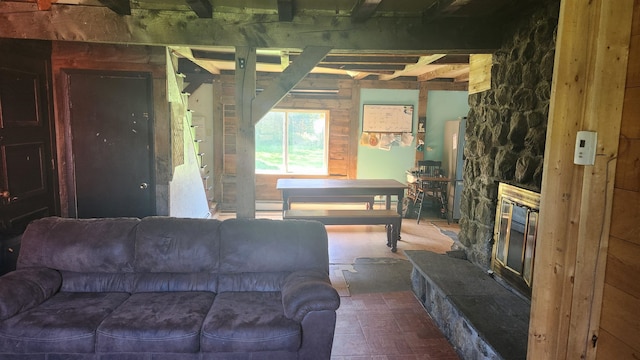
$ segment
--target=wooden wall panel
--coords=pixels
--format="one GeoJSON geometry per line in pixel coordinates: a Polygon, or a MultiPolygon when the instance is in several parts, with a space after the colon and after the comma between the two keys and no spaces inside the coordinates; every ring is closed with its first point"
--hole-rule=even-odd
{"type": "MultiPolygon", "coordinates": [[[[640,112],[640,85],[637,87],[627,88],[625,95],[623,110],[623,115],[621,127],[621,133],[624,138],[635,139],[640,138],[640,121],[635,120],[640,112]]],[[[634,66],[640,70],[640,62],[634,66]]]]}
{"type": "Polygon", "coordinates": [[[624,289],[625,292],[634,297],[640,299],[640,281],[638,281],[638,274],[640,274],[640,248],[639,244],[635,244],[618,238],[612,237],[609,244],[609,249],[607,261],[606,278],[606,283],[613,287],[620,289],[624,289]]]}
{"type": "MultiPolygon", "coordinates": [[[[637,314],[637,309],[640,309],[640,298],[634,296],[620,289],[605,283],[602,311],[601,327],[621,341],[637,351],[637,346],[639,341],[640,327],[640,318],[637,314]]],[[[612,357],[603,355],[602,359],[613,359],[612,357]]],[[[622,357],[625,358],[633,358],[631,357],[622,357]]]]}
{"type": "Polygon", "coordinates": [[[640,192],[636,191],[630,191],[617,188],[614,191],[611,226],[610,231],[610,235],[616,238],[635,243],[640,246],[640,221],[637,220],[640,218],[640,192]]]}
{"type": "Polygon", "coordinates": [[[605,285],[600,322],[597,359],[640,359],[640,317],[637,312],[640,307],[640,282],[637,277],[640,272],[640,201],[640,0],[635,0],[634,5],[633,23],[626,83],[615,180],[608,253],[605,277],[605,285]]]}
{"type": "Polygon", "coordinates": [[[598,354],[606,354],[606,356],[599,356],[600,358],[605,359],[638,359],[638,357],[633,357],[634,351],[633,349],[605,330],[601,330],[599,334],[600,335],[597,343],[598,349],[598,354]]]}

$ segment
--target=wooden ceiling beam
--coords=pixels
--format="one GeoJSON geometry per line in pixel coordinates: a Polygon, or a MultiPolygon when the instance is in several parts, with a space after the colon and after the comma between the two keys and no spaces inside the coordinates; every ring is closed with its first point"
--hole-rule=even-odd
{"type": "Polygon", "coordinates": [[[444,14],[448,14],[449,15],[455,13],[457,10],[471,2],[473,0],[440,0],[435,2],[435,4],[426,10],[423,14],[425,21],[431,21],[436,18],[444,14]]]}
{"type": "MultiPolygon", "coordinates": [[[[333,49],[348,51],[392,51],[397,54],[423,52],[456,54],[469,53],[489,53],[500,47],[501,29],[498,25],[491,27],[459,19],[452,19],[424,24],[421,17],[405,18],[401,21],[391,17],[378,17],[374,20],[361,23],[351,23],[350,17],[297,15],[292,22],[279,22],[278,15],[222,13],[214,12],[211,19],[194,19],[190,12],[136,9],[135,16],[121,16],[103,7],[76,5],[55,5],[48,11],[38,11],[35,3],[0,1],[0,37],[7,38],[94,42],[135,45],[188,46],[254,46],[258,48],[302,49],[308,46],[325,46],[330,43],[333,49]]],[[[130,2],[121,0],[109,0],[127,8],[130,2]]]]}
{"type": "Polygon", "coordinates": [[[252,109],[252,120],[255,125],[265,115],[292,89],[331,51],[331,47],[321,46],[312,46],[306,48],[295,61],[288,66],[280,75],[277,80],[273,81],[264,91],[259,94],[253,102],[252,109]]]}
{"type": "Polygon", "coordinates": [[[196,14],[200,18],[211,18],[213,11],[212,5],[209,0],[185,0],[189,6],[196,14]]]}
{"type": "Polygon", "coordinates": [[[392,71],[404,70],[405,65],[401,64],[378,63],[374,64],[345,64],[319,63],[318,67],[347,70],[357,71],[361,71],[374,72],[387,70],[392,71]]]}
{"type": "Polygon", "coordinates": [[[171,50],[176,54],[180,56],[189,60],[201,68],[212,74],[220,74],[220,69],[213,65],[209,62],[202,60],[196,59],[193,55],[191,49],[186,47],[171,47],[171,50]]]}
{"type": "Polygon", "coordinates": [[[412,56],[383,55],[383,54],[372,56],[364,56],[360,54],[356,55],[348,55],[328,55],[322,62],[322,64],[376,64],[380,63],[389,64],[402,64],[413,63],[418,62],[420,55],[412,56]]]}
{"type": "Polygon", "coordinates": [[[382,0],[359,0],[351,11],[351,18],[353,22],[363,22],[367,20],[372,17],[375,13],[382,0]]]}
{"type": "Polygon", "coordinates": [[[118,15],[131,15],[131,8],[129,0],[99,0],[100,3],[107,7],[118,15]]]}
{"type": "Polygon", "coordinates": [[[426,81],[438,78],[445,77],[451,77],[446,75],[455,72],[460,72],[470,67],[467,65],[443,65],[443,66],[433,71],[425,73],[417,77],[417,81],[426,81]]]}
{"type": "Polygon", "coordinates": [[[278,11],[279,21],[284,22],[290,22],[293,20],[294,12],[294,7],[293,0],[278,0],[277,3],[277,7],[278,11]]]}
{"type": "Polygon", "coordinates": [[[392,75],[383,75],[379,77],[379,80],[391,80],[398,77],[402,76],[411,71],[429,64],[446,56],[446,54],[435,54],[433,55],[420,57],[420,59],[417,63],[405,66],[404,70],[397,71],[392,75]]]}

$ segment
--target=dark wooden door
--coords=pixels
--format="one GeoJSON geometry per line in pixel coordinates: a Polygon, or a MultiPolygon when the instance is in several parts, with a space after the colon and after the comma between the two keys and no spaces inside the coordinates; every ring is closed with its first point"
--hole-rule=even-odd
{"type": "Polygon", "coordinates": [[[30,53],[23,54],[20,49],[6,46],[0,59],[0,237],[6,239],[22,232],[28,223],[34,219],[57,213],[57,192],[54,188],[54,172],[55,166],[52,143],[52,129],[50,125],[50,94],[48,93],[50,77],[50,63],[47,58],[49,50],[44,50],[40,57],[30,53]]]}
{"type": "Polygon", "coordinates": [[[149,75],[145,73],[107,73],[93,72],[67,72],[69,93],[70,121],[74,171],[76,214],[79,218],[128,216],[141,217],[155,214],[155,186],[153,176],[153,165],[151,83],[149,75]]]}

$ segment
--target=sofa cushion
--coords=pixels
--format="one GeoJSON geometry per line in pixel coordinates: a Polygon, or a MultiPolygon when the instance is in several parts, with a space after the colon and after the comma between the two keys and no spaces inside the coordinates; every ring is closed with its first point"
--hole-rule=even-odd
{"type": "Polygon", "coordinates": [[[74,219],[50,217],[32,222],[27,228],[21,239],[21,249],[17,264],[17,268],[30,267],[43,267],[74,272],[105,272],[109,273],[128,272],[133,271],[135,227],[141,220],[132,218],[74,219]]]}
{"type": "Polygon", "coordinates": [[[313,221],[256,219],[228,219],[223,222],[220,228],[221,235],[220,256],[220,275],[218,292],[235,291],[279,291],[284,279],[281,275],[300,270],[318,270],[328,272],[328,243],[326,229],[321,223],[313,221]],[[258,287],[270,283],[277,284],[277,288],[271,288],[258,287]],[[245,288],[232,288],[232,284],[243,284],[245,288]],[[256,287],[252,289],[245,286],[255,281],[256,287]],[[269,277],[266,282],[259,280],[261,276],[269,277]],[[256,273],[258,278],[252,279],[256,273]],[[246,277],[248,281],[241,279],[246,277]]]}
{"type": "Polygon", "coordinates": [[[98,327],[96,352],[151,352],[184,353],[195,352],[199,351],[200,330],[216,294],[209,292],[165,292],[161,293],[139,293],[133,294],[98,327]]]}
{"type": "Polygon", "coordinates": [[[24,269],[19,269],[0,277],[0,310],[0,320],[6,319],[20,312],[33,308],[52,296],[60,287],[62,281],[60,273],[56,270],[45,268],[28,268],[24,269]]]}
{"type": "Polygon", "coordinates": [[[218,267],[219,255],[219,228],[221,221],[214,219],[199,219],[156,217],[148,217],[143,219],[137,229],[136,236],[136,257],[135,264],[136,272],[198,273],[216,271],[218,267]]]}
{"type": "Polygon", "coordinates": [[[11,349],[16,353],[39,353],[43,352],[62,353],[93,353],[95,348],[95,332],[101,322],[119,305],[130,295],[125,293],[76,293],[60,292],[38,306],[6,320],[0,322],[0,349],[11,349]]]}
{"type": "Polygon", "coordinates": [[[300,324],[285,317],[280,292],[227,292],[218,294],[204,323],[202,333],[201,348],[202,352],[242,352],[265,351],[297,351],[300,346],[301,332],[300,324]]]}

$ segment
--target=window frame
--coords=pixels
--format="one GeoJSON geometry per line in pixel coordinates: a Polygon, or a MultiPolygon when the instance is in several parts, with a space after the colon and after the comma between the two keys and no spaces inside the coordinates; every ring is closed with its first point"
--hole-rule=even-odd
{"type": "MultiPolygon", "coordinates": [[[[321,175],[326,176],[329,172],[329,140],[330,136],[329,131],[330,118],[331,112],[327,109],[303,109],[281,108],[274,108],[268,113],[277,112],[284,113],[283,136],[283,152],[284,172],[280,170],[260,170],[255,167],[255,173],[262,175],[321,175]],[[316,172],[300,172],[290,171],[288,159],[289,151],[288,137],[289,125],[289,113],[324,113],[324,130],[323,153],[323,168],[316,172]]],[[[257,130],[256,132],[256,140],[257,138],[257,130]]]]}

